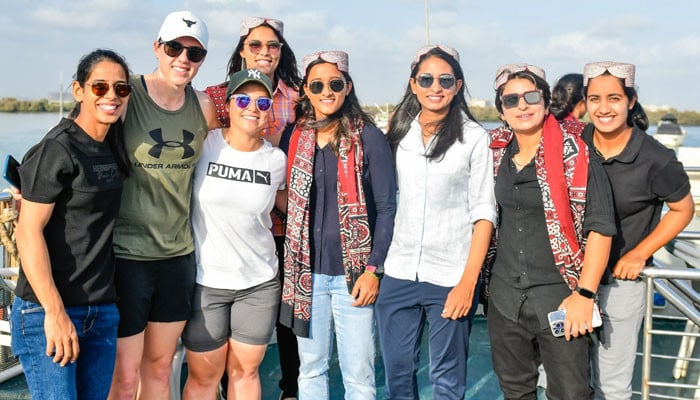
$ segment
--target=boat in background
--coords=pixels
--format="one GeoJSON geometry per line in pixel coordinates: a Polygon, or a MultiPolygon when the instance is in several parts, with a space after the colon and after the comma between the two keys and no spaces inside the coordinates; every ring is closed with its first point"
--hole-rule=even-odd
{"type": "Polygon", "coordinates": [[[656,133],[654,134],[654,138],[665,146],[674,150],[675,150],[682,146],[686,136],[686,130],[678,124],[677,118],[672,114],[669,113],[663,116],[658,123],[656,133]]]}

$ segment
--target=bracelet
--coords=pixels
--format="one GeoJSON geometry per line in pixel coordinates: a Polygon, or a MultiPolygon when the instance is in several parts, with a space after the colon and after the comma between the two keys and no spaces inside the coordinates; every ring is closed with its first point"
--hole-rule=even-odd
{"type": "Polygon", "coordinates": [[[578,286],[574,289],[578,294],[586,298],[590,299],[594,299],[596,295],[596,293],[583,287],[578,286]]]}

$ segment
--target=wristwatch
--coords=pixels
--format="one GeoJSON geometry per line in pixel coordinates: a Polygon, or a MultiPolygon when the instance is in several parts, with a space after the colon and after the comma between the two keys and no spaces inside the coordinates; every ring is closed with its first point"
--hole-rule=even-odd
{"type": "Polygon", "coordinates": [[[368,272],[372,274],[378,279],[382,279],[384,275],[384,267],[382,266],[367,265],[365,268],[365,272],[368,272]]]}
{"type": "Polygon", "coordinates": [[[578,286],[574,289],[578,294],[586,298],[590,299],[594,299],[596,295],[596,293],[583,287],[578,286]]]}

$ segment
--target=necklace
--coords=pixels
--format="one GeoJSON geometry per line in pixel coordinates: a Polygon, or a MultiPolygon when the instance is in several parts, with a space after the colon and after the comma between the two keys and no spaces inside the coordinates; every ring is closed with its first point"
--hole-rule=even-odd
{"type": "Polygon", "coordinates": [[[528,165],[531,162],[529,161],[528,161],[524,163],[520,163],[516,160],[516,156],[515,155],[511,157],[511,159],[518,169],[521,169],[528,165]]]}

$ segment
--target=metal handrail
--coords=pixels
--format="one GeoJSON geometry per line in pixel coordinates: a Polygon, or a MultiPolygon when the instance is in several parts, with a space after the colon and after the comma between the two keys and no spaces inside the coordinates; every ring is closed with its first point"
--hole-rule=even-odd
{"type": "MultiPolygon", "coordinates": [[[[665,246],[666,250],[686,263],[689,269],[669,269],[655,259],[656,267],[645,268],[639,277],[646,281],[646,303],[644,324],[643,341],[642,389],[641,396],[642,400],[648,400],[651,395],[651,387],[665,387],[700,390],[700,385],[651,381],[652,342],[652,335],[666,335],[690,337],[695,338],[699,336],[697,332],[672,332],[653,329],[653,299],[655,291],[660,294],[682,314],[696,325],[700,327],[700,295],[687,281],[700,281],[700,256],[700,248],[693,243],[682,241],[686,240],[700,240],[700,231],[685,231],[680,234],[675,239],[665,246]]],[[[675,358],[686,361],[697,361],[694,359],[680,356],[675,358]]],[[[664,395],[655,395],[655,397],[664,398],[664,395]]],[[[656,355],[655,358],[664,358],[656,355]]]]}

